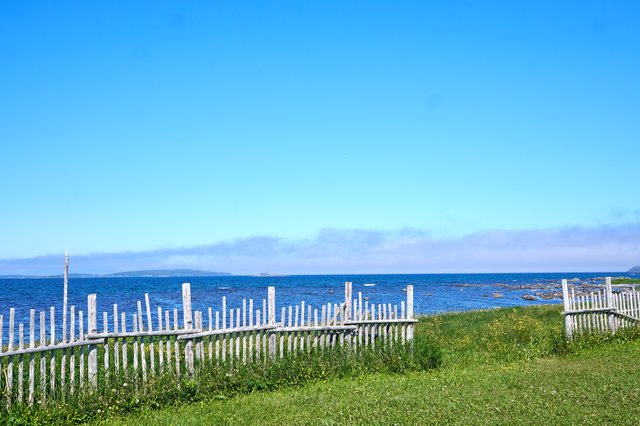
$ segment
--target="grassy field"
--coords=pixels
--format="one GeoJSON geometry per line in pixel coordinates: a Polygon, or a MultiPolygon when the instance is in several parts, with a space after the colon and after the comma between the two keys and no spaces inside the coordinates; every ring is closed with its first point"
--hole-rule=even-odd
{"type": "Polygon", "coordinates": [[[300,386],[227,398],[214,399],[157,410],[144,410],[134,415],[101,420],[103,424],[272,424],[533,424],[638,424],[640,417],[640,342],[637,331],[622,333],[616,336],[592,336],[567,345],[562,334],[562,316],[557,305],[448,314],[423,318],[415,333],[439,344],[442,351],[442,366],[436,370],[395,374],[367,374],[354,377],[309,382],[300,386]]]}
{"type": "Polygon", "coordinates": [[[640,278],[618,278],[612,280],[612,284],[640,284],[640,278]]]}
{"type": "Polygon", "coordinates": [[[586,336],[568,344],[563,334],[564,325],[560,307],[547,305],[438,315],[421,318],[416,327],[414,352],[402,348],[381,349],[356,356],[337,351],[281,360],[267,364],[205,370],[195,379],[178,382],[170,375],[159,378],[141,394],[130,387],[117,386],[95,395],[79,396],[66,402],[0,414],[0,424],[65,424],[91,421],[101,424],[284,424],[478,424],[637,424],[640,417],[640,367],[640,329],[626,330],[615,335],[586,336]]]}
{"type": "Polygon", "coordinates": [[[176,425],[225,424],[416,424],[595,424],[637,425],[640,414],[639,366],[640,342],[630,342],[616,346],[615,352],[608,347],[582,351],[578,354],[562,358],[555,357],[493,367],[476,365],[439,371],[396,375],[376,375],[317,383],[301,388],[254,394],[221,401],[209,401],[178,408],[147,412],[138,416],[122,419],[112,423],[137,425],[152,424],[176,425]]]}

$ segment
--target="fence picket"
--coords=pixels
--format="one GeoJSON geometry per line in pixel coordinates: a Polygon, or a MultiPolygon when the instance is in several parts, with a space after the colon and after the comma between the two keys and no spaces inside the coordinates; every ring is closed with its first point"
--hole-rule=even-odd
{"type": "MultiPolygon", "coordinates": [[[[55,351],[51,351],[50,368],[50,390],[52,393],[55,391],[56,383],[56,366],[55,351]]],[[[55,345],[55,311],[54,307],[50,307],[50,345],[53,346],[55,345]]]]}
{"type": "MultiPolygon", "coordinates": [[[[262,338],[262,334],[259,330],[256,334],[255,340],[256,344],[255,352],[256,362],[260,361],[260,339],[262,338]]],[[[256,326],[260,327],[260,310],[256,308],[256,326]]],[[[216,328],[218,328],[218,318],[216,315],[216,328]]],[[[216,354],[217,352],[217,347],[216,349],[216,354]]]]}
{"type": "MultiPolygon", "coordinates": [[[[287,342],[287,354],[290,355],[292,351],[292,340],[293,340],[290,332],[286,334],[287,342]]],[[[289,305],[288,310],[288,320],[287,327],[291,328],[292,326],[292,317],[293,307],[289,305]]]]}
{"type": "MultiPolygon", "coordinates": [[[[226,307],[226,298],[224,295],[222,298],[222,329],[225,330],[227,329],[227,325],[226,318],[227,314],[226,307]]],[[[227,344],[227,339],[226,334],[222,334],[222,360],[223,364],[226,360],[227,344]]]]}
{"type": "MultiPolygon", "coordinates": [[[[179,342],[176,337],[174,340],[174,347],[175,367],[175,371],[178,378],[180,378],[181,371],[180,366],[180,346],[179,342]]],[[[174,308],[173,313],[174,331],[178,331],[178,313],[177,308],[174,308]]]]}
{"type": "MultiPolygon", "coordinates": [[[[14,356],[9,356],[8,363],[6,371],[6,386],[7,402],[7,406],[10,406],[12,401],[13,375],[14,374],[13,370],[14,356]]],[[[10,308],[9,320],[8,343],[8,353],[13,352],[14,346],[15,334],[15,308],[10,308]]]]}
{"type": "MultiPolygon", "coordinates": [[[[139,361],[138,357],[139,341],[139,336],[136,335],[133,345],[133,373],[134,381],[137,386],[138,383],[138,369],[139,361]]],[[[136,333],[138,332],[138,320],[137,314],[133,314],[132,318],[133,328],[133,332],[136,333]]]]}
{"type": "MultiPolygon", "coordinates": [[[[262,316],[263,326],[267,326],[268,322],[268,320],[267,299],[263,299],[262,309],[261,314],[262,316]]],[[[266,330],[263,334],[262,341],[262,351],[263,355],[267,360],[267,333],[266,330]]]]}
{"type": "MultiPolygon", "coordinates": [[[[214,336],[215,342],[215,353],[216,361],[219,365],[220,349],[220,340],[219,336],[214,336]]],[[[215,311],[215,330],[219,330],[219,322],[220,318],[219,311],[215,311]]]]}
{"type": "MultiPolygon", "coordinates": [[[[311,326],[312,307],[310,303],[307,306],[307,326],[311,326]]],[[[314,333],[308,332],[306,338],[306,344],[307,352],[310,352],[311,348],[312,334],[314,333]]]]}
{"type": "MultiPolygon", "coordinates": [[[[253,346],[256,332],[248,332],[248,358],[250,362],[254,361],[254,357],[253,346]]],[[[249,329],[253,329],[254,325],[253,306],[253,299],[249,299],[248,316],[249,314],[248,321],[248,325],[249,329]]]]}
{"type": "MultiPolygon", "coordinates": [[[[23,403],[24,381],[24,361],[22,353],[19,357],[18,372],[18,394],[17,398],[19,403],[23,403]]],[[[19,350],[24,350],[24,326],[21,322],[19,325],[19,350]]]]}
{"type": "MultiPolygon", "coordinates": [[[[105,377],[108,377],[109,371],[109,345],[108,340],[109,339],[105,338],[104,343],[104,356],[103,361],[104,371],[105,377]]],[[[106,311],[103,312],[103,333],[107,336],[109,332],[108,321],[108,315],[106,311]]]]}
{"type": "MultiPolygon", "coordinates": [[[[138,364],[140,368],[142,376],[142,381],[147,383],[147,375],[146,352],[145,337],[142,335],[136,337],[136,341],[138,346],[139,354],[138,353],[139,360],[138,364]]],[[[135,316],[134,322],[137,329],[133,331],[136,331],[141,333],[145,332],[144,327],[142,311],[142,305],[141,301],[137,301],[137,314],[134,314],[135,316]]]]}
{"type": "MultiPolygon", "coordinates": [[[[70,351],[67,349],[63,349],[61,354],[60,371],[60,385],[64,393],[66,385],[67,356],[67,353],[70,351]]],[[[64,303],[62,323],[62,343],[66,345],[68,336],[67,331],[67,314],[66,310],[67,306],[66,299],[64,303]]]]}
{"type": "MultiPolygon", "coordinates": [[[[88,368],[88,381],[92,388],[97,388],[97,376],[98,370],[97,349],[97,345],[89,345],[88,368]]],[[[92,336],[97,334],[97,300],[96,294],[90,294],[88,297],[88,336],[92,336]]]]}
{"type": "MultiPolygon", "coordinates": [[[[193,330],[193,320],[191,302],[191,294],[190,283],[183,283],[182,286],[183,312],[183,321],[185,330],[193,330]]],[[[188,340],[185,344],[185,358],[189,374],[193,375],[194,371],[193,354],[193,340],[188,340]]]]}
{"type": "MultiPolygon", "coordinates": [[[[85,370],[86,370],[86,346],[81,346],[80,354],[79,371],[79,387],[86,387],[86,379],[87,375],[85,370]]],[[[84,311],[78,311],[78,325],[79,329],[78,336],[78,342],[85,342],[87,339],[86,332],[84,324],[84,311]]]]}
{"type": "MultiPolygon", "coordinates": [[[[114,344],[114,348],[113,352],[114,356],[114,370],[117,375],[120,369],[120,344],[121,338],[116,338],[113,340],[114,344]]],[[[113,308],[113,328],[115,334],[119,331],[119,326],[118,305],[114,303],[113,308]]]]}
{"type": "Polygon", "coordinates": [[[234,365],[237,354],[235,349],[236,335],[235,330],[237,326],[235,315],[235,309],[230,307],[229,312],[229,326],[230,330],[229,339],[229,358],[232,365],[234,365]]]}
{"type": "MultiPolygon", "coordinates": [[[[69,371],[70,389],[70,393],[74,393],[75,386],[76,354],[75,347],[71,347],[69,357],[69,371]]],[[[70,343],[75,343],[75,319],[76,318],[75,311],[75,306],[71,306],[70,311],[70,343]]],[[[33,403],[32,398],[29,402],[33,403]]],[[[35,311],[33,310],[33,315],[35,315],[35,311]]]]}
{"type": "MultiPolygon", "coordinates": [[[[153,327],[151,313],[149,295],[148,293],[145,293],[145,302],[147,322],[147,329],[149,332],[153,332],[153,327]]],[[[154,346],[154,342],[153,337],[149,337],[149,347],[150,363],[149,368],[150,366],[150,373],[152,377],[155,373],[155,361],[154,346]]]]}
{"type": "MultiPolygon", "coordinates": [[[[271,326],[275,326],[276,322],[275,301],[275,287],[270,286],[268,289],[268,310],[269,320],[268,324],[271,326]]],[[[273,360],[276,356],[276,333],[269,333],[269,339],[270,355],[273,360]]]]}
{"type": "MultiPolygon", "coordinates": [[[[34,404],[35,392],[35,354],[31,353],[29,357],[29,389],[28,402],[31,407],[34,404]]],[[[35,347],[35,309],[31,309],[30,312],[29,335],[29,348],[32,349],[35,347]]],[[[1,329],[1,320],[0,322],[0,331],[1,329]]],[[[73,324],[73,318],[72,321],[73,324]]]]}
{"type": "MultiPolygon", "coordinates": [[[[241,355],[240,352],[240,344],[241,340],[240,333],[236,332],[235,334],[234,332],[235,340],[235,357],[239,364],[241,355]]],[[[236,328],[240,328],[240,308],[236,308],[236,328]]]]}
{"type": "MultiPolygon", "coordinates": [[[[244,365],[247,361],[247,337],[244,331],[241,333],[242,345],[242,359],[244,365]]],[[[242,328],[245,329],[247,322],[247,313],[246,311],[247,307],[247,303],[246,298],[243,298],[242,305],[242,328]]]]}
{"type": "MultiPolygon", "coordinates": [[[[209,363],[212,364],[213,360],[213,342],[214,338],[211,336],[209,336],[208,341],[209,359],[209,363]]],[[[212,308],[208,306],[208,327],[209,331],[213,331],[212,316],[212,308]]]]}
{"type": "MultiPolygon", "coordinates": [[[[170,370],[171,368],[171,337],[167,336],[165,348],[166,350],[166,359],[167,369],[170,370]]],[[[171,330],[170,321],[170,316],[168,308],[164,313],[164,320],[165,330],[167,331],[171,330]]]]}
{"type": "MultiPolygon", "coordinates": [[[[122,369],[126,374],[128,365],[127,337],[123,338],[121,343],[122,359],[122,369]]],[[[122,311],[121,316],[121,320],[120,325],[121,329],[121,333],[124,334],[127,332],[126,319],[126,313],[122,311]]]]}
{"type": "MultiPolygon", "coordinates": [[[[46,398],[46,352],[42,352],[40,355],[41,395],[41,402],[44,406],[46,398]]],[[[45,312],[41,310],[40,315],[40,347],[44,348],[46,344],[46,333],[45,312]]]]}
{"type": "MultiPolygon", "coordinates": [[[[280,357],[283,357],[284,349],[284,345],[285,337],[286,333],[281,333],[279,337],[280,343],[280,357]]],[[[286,307],[283,306],[281,309],[281,321],[282,327],[286,327],[285,316],[286,318],[286,307]]]]}
{"type": "MultiPolygon", "coordinates": [[[[164,370],[164,338],[160,336],[158,339],[158,344],[159,366],[159,370],[161,374],[164,370]]],[[[163,319],[162,308],[158,305],[157,310],[158,331],[163,331],[163,319]]]]}

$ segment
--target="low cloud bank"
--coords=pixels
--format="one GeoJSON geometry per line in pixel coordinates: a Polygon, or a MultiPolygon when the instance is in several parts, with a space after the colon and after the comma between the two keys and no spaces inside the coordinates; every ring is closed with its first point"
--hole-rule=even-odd
{"type": "MultiPolygon", "coordinates": [[[[496,272],[589,271],[624,271],[640,263],[640,224],[586,228],[565,228],[518,231],[492,230],[475,233],[456,238],[437,238],[422,230],[406,229],[393,231],[325,229],[310,238],[293,240],[267,236],[258,236],[214,243],[209,245],[136,252],[71,254],[71,271],[77,273],[106,273],[142,269],[188,268],[230,272],[236,274],[253,274],[263,272],[294,274],[391,273],[496,272]]],[[[63,254],[51,254],[30,258],[0,260],[0,275],[13,274],[61,274],[63,263],[63,254]]]]}

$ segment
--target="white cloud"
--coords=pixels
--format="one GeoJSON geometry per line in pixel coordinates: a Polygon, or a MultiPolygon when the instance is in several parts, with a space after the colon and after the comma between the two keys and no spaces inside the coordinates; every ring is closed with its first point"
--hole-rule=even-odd
{"type": "MultiPolygon", "coordinates": [[[[235,274],[269,272],[296,274],[335,273],[429,273],[452,272],[601,271],[622,271],[640,263],[640,224],[587,228],[564,228],[520,231],[490,230],[466,235],[459,238],[437,238],[426,232],[414,229],[404,229],[392,231],[324,229],[311,238],[292,240],[268,236],[259,236],[192,247],[164,249],[143,252],[97,253],[72,255],[72,268],[73,272],[104,273],[140,269],[178,268],[182,267],[231,272],[235,274]]],[[[0,260],[0,274],[49,274],[60,273],[62,266],[62,255],[47,255],[33,258],[0,260]]]]}

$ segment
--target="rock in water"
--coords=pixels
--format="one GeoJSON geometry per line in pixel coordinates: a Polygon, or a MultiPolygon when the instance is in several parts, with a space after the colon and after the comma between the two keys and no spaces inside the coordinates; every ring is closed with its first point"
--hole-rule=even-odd
{"type": "Polygon", "coordinates": [[[505,296],[502,293],[498,292],[494,292],[493,294],[492,292],[492,297],[495,298],[502,298],[505,296]]]}
{"type": "Polygon", "coordinates": [[[520,297],[524,300],[533,301],[539,300],[538,299],[536,296],[528,294],[526,294],[520,297]]]}

